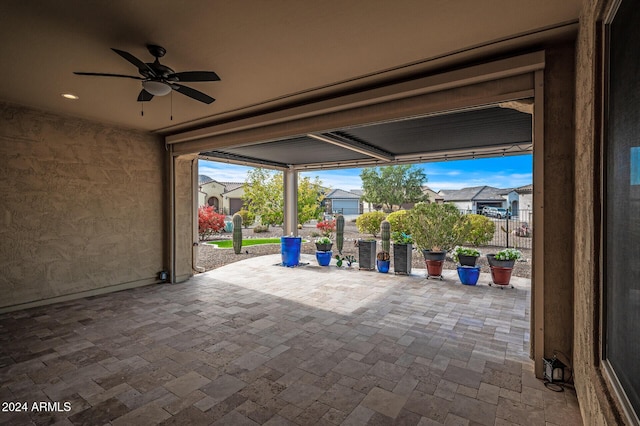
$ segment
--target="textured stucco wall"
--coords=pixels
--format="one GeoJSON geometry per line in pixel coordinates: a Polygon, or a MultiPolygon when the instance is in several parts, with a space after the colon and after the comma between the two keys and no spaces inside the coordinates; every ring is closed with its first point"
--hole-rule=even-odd
{"type": "Polygon", "coordinates": [[[175,278],[176,282],[181,282],[186,280],[193,275],[193,258],[195,249],[193,244],[198,241],[197,237],[194,233],[196,222],[196,217],[195,202],[198,201],[194,197],[196,187],[195,183],[197,176],[197,163],[195,154],[188,156],[182,156],[174,158],[175,164],[175,184],[174,188],[175,194],[175,223],[176,249],[175,278]]]}
{"type": "Polygon", "coordinates": [[[612,4],[613,0],[585,0],[581,14],[579,35],[577,45],[576,98],[575,197],[575,234],[574,238],[575,300],[574,371],[576,390],[579,398],[584,424],[594,425],[607,424],[622,424],[616,399],[605,383],[599,364],[599,348],[601,344],[599,332],[600,290],[598,266],[599,258],[599,219],[597,212],[599,205],[598,189],[600,160],[598,148],[600,135],[598,128],[600,109],[599,105],[602,94],[599,89],[598,70],[600,63],[597,40],[597,22],[604,10],[612,4]]]}
{"type": "Polygon", "coordinates": [[[0,102],[0,234],[0,308],[41,301],[102,289],[141,285],[155,282],[157,273],[164,268],[164,213],[163,206],[165,171],[163,159],[164,145],[159,137],[143,133],[114,128],[107,125],[47,113],[0,102]]]}

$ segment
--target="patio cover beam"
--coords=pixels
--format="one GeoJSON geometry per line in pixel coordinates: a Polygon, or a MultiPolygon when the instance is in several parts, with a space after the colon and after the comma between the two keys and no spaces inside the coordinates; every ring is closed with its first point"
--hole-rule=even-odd
{"type": "Polygon", "coordinates": [[[307,136],[314,139],[356,152],[387,162],[392,161],[394,158],[393,154],[375,147],[355,140],[351,140],[341,136],[331,133],[318,134],[310,133],[307,136]]]}

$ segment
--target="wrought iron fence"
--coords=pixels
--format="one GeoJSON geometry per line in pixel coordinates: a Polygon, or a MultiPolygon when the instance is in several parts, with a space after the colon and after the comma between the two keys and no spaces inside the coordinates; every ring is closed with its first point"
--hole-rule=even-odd
{"type": "MultiPolygon", "coordinates": [[[[509,218],[488,217],[495,225],[495,232],[493,238],[485,245],[489,246],[519,248],[528,249],[532,249],[533,225],[533,214],[532,210],[519,210],[512,213],[509,218]]],[[[466,211],[462,212],[468,214],[472,212],[466,211]]]]}

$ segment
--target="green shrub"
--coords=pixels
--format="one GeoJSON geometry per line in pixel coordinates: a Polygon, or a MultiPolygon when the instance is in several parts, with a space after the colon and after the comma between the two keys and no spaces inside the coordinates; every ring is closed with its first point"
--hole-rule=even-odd
{"type": "Polygon", "coordinates": [[[268,232],[269,229],[268,226],[260,225],[258,225],[254,227],[253,232],[256,233],[263,233],[268,232]]]}
{"type": "Polygon", "coordinates": [[[456,206],[448,203],[442,204],[428,204],[421,202],[415,205],[413,209],[409,212],[408,217],[411,234],[415,242],[417,248],[421,250],[443,251],[447,251],[464,241],[468,234],[470,225],[465,216],[460,213],[456,206]]]}
{"type": "Polygon", "coordinates": [[[247,227],[255,222],[255,214],[252,212],[245,210],[241,210],[237,212],[242,218],[242,222],[245,228],[249,228],[247,227]]]}
{"type": "Polygon", "coordinates": [[[476,214],[470,214],[466,216],[470,224],[470,230],[466,238],[466,242],[474,246],[478,246],[486,244],[493,238],[495,231],[495,223],[485,216],[476,214]]]}
{"type": "Polygon", "coordinates": [[[375,211],[362,214],[356,220],[356,225],[360,233],[365,234],[370,234],[376,237],[380,229],[380,226],[383,220],[385,220],[386,214],[380,211],[375,211]]]}
{"type": "Polygon", "coordinates": [[[395,232],[409,234],[409,227],[407,217],[408,210],[399,210],[388,214],[386,220],[390,223],[392,232],[395,232]]]}

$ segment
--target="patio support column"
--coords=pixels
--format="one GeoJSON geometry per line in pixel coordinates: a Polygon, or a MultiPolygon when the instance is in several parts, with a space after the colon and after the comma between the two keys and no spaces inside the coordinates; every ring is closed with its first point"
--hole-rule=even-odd
{"type": "Polygon", "coordinates": [[[297,236],[298,234],[297,221],[297,207],[298,199],[297,195],[298,191],[298,172],[292,167],[288,167],[290,168],[284,171],[283,181],[284,185],[284,235],[290,235],[297,236]]]}

